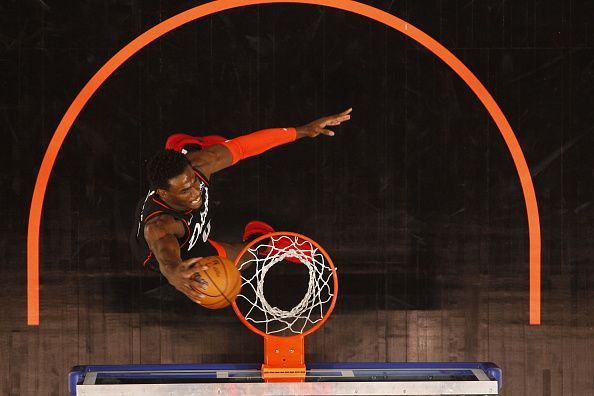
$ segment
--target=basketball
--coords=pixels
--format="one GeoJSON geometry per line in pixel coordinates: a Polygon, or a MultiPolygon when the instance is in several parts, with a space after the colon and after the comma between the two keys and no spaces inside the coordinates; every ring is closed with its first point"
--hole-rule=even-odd
{"type": "Polygon", "coordinates": [[[212,256],[201,259],[199,264],[209,266],[206,270],[198,270],[196,274],[209,283],[205,289],[195,289],[205,296],[201,299],[201,305],[206,308],[213,309],[221,309],[229,306],[235,300],[241,289],[242,283],[242,279],[239,271],[233,262],[226,258],[218,256],[212,256]]]}

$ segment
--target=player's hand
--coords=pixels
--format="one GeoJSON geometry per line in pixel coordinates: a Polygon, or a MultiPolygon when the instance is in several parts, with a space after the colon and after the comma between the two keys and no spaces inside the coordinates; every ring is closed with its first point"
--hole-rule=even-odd
{"type": "Polygon", "coordinates": [[[331,130],[325,128],[328,126],[334,126],[339,125],[344,122],[350,119],[350,114],[353,108],[350,108],[338,114],[324,117],[309,123],[303,126],[296,128],[297,138],[308,137],[312,138],[316,137],[321,134],[329,136],[333,136],[336,134],[331,130]]]}
{"type": "Polygon", "coordinates": [[[201,263],[202,257],[198,257],[182,261],[176,268],[167,274],[167,278],[172,285],[178,290],[187,296],[191,300],[199,304],[204,296],[201,291],[202,291],[208,286],[208,282],[197,274],[198,269],[203,270],[208,268],[207,264],[201,263]]]}

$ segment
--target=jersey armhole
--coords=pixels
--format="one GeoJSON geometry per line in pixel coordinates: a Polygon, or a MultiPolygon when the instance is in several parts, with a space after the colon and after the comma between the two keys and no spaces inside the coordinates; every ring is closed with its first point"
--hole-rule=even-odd
{"type": "MultiPolygon", "coordinates": [[[[180,220],[182,221],[184,225],[186,230],[185,235],[186,237],[183,243],[180,244],[180,249],[184,247],[188,242],[190,238],[190,229],[188,224],[186,220],[182,218],[178,220],[180,220]]],[[[183,239],[183,237],[179,239],[183,239]]]]}

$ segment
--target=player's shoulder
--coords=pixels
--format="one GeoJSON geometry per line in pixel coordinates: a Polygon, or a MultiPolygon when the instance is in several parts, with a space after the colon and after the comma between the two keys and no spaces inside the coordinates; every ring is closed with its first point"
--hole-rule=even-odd
{"type": "Polygon", "coordinates": [[[181,225],[180,220],[177,219],[170,214],[162,213],[152,218],[147,220],[144,225],[144,230],[145,238],[152,239],[157,239],[162,237],[167,234],[173,234],[175,235],[179,233],[180,225],[181,225]]]}

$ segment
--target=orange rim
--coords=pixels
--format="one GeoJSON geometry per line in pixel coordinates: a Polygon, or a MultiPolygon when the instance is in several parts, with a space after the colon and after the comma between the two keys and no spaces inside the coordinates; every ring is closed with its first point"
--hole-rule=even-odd
{"type": "Polygon", "coordinates": [[[240,260],[247,251],[253,246],[265,239],[276,236],[293,236],[304,240],[312,244],[321,252],[330,268],[331,268],[333,280],[333,296],[331,300],[329,308],[320,321],[303,333],[292,336],[279,336],[271,335],[259,329],[247,321],[235,301],[231,304],[237,316],[243,324],[255,333],[260,335],[263,337],[279,337],[287,339],[295,337],[304,337],[318,330],[327,320],[331,314],[334,308],[338,294],[338,278],[336,269],[332,260],[326,251],[316,242],[310,238],[301,234],[292,232],[277,231],[260,236],[244,246],[244,247],[237,256],[235,260],[235,265],[238,266],[240,260]]]}

